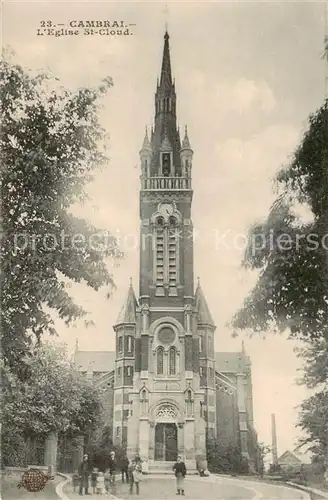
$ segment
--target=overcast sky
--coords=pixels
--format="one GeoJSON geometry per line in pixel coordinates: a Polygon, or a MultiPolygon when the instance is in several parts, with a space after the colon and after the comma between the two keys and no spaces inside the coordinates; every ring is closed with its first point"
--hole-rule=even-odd
{"type": "Polygon", "coordinates": [[[95,293],[82,286],[72,286],[72,293],[89,312],[96,326],[87,330],[82,323],[69,330],[58,321],[59,336],[72,349],[78,336],[80,349],[114,349],[114,336],[112,328],[124,299],[131,275],[138,293],[138,251],[139,153],[146,125],[152,124],[155,86],[160,69],[165,21],[168,22],[173,73],[176,81],[180,130],[187,124],[194,154],[193,173],[193,220],[199,235],[195,242],[195,276],[199,276],[217,327],[216,334],[216,349],[222,351],[240,350],[242,338],[252,359],[255,418],[260,440],[270,443],[270,413],[276,413],[279,453],[293,447],[298,434],[295,425],[298,416],[295,408],[306,394],[305,389],[294,384],[299,364],[293,351],[294,343],[269,334],[265,340],[242,335],[234,340],[226,324],[240,305],[254,282],[255,276],[240,269],[246,231],[253,221],[266,215],[273,198],[271,181],[274,174],[288,159],[300,139],[308,117],[324,100],[324,65],[322,60],[324,29],[324,2],[168,2],[168,13],[161,2],[7,2],[3,3],[3,44],[13,48],[20,63],[28,68],[50,70],[68,87],[96,85],[107,75],[113,78],[114,86],[105,100],[102,121],[111,136],[110,162],[106,171],[97,173],[94,183],[89,187],[90,203],[74,210],[100,227],[120,235],[127,255],[120,267],[113,269],[117,288],[111,300],[106,302],[103,291],[95,293]],[[123,37],[91,36],[57,37],[35,35],[40,21],[66,24],[73,20],[121,20],[132,25],[133,35],[123,37]]]}

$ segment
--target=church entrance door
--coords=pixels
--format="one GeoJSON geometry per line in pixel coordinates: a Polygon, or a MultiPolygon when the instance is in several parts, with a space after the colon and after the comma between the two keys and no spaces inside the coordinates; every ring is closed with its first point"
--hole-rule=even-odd
{"type": "Polygon", "coordinates": [[[155,429],[155,460],[160,461],[176,461],[178,453],[177,438],[177,428],[176,424],[172,423],[157,423],[155,429]]]}

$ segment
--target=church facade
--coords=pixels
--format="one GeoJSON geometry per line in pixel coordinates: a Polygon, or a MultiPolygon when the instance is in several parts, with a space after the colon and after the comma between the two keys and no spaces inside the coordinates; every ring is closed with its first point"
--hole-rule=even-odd
{"type": "Polygon", "coordinates": [[[75,363],[102,391],[104,402],[104,422],[111,426],[114,443],[126,447],[128,456],[139,453],[150,471],[176,460],[178,452],[182,454],[189,470],[206,466],[207,443],[216,441],[223,453],[228,446],[236,446],[251,465],[256,463],[256,434],[253,424],[253,408],[251,363],[243,348],[237,353],[214,352],[215,324],[199,281],[195,287],[193,261],[193,224],[191,215],[193,192],[192,183],[193,153],[186,128],[182,142],[177,128],[175,87],[171,71],[169,35],[165,32],[161,74],[155,94],[155,120],[150,135],[146,132],[140,154],[141,165],[140,188],[140,275],[138,297],[130,283],[125,303],[114,326],[116,338],[116,352],[75,351],[75,363]]]}

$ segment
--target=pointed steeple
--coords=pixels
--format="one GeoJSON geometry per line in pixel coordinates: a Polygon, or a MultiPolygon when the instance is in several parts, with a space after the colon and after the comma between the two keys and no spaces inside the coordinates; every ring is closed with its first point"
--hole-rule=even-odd
{"type": "Polygon", "coordinates": [[[196,308],[198,315],[198,323],[200,324],[204,324],[209,325],[215,328],[215,324],[211,314],[201,287],[200,284],[199,277],[198,279],[198,283],[195,294],[196,308]]]}
{"type": "Polygon", "coordinates": [[[191,150],[191,147],[189,139],[188,134],[187,126],[185,126],[185,134],[184,138],[182,142],[182,146],[181,150],[191,150]]]}
{"type": "Polygon", "coordinates": [[[171,66],[170,57],[169,40],[169,36],[167,31],[166,30],[164,37],[164,46],[162,64],[160,82],[159,88],[165,88],[172,87],[173,83],[172,81],[171,66]]]}
{"type": "Polygon", "coordinates": [[[166,171],[169,176],[181,176],[182,170],[180,154],[181,145],[176,122],[176,95],[172,77],[169,41],[169,36],[166,30],[164,37],[164,44],[160,78],[157,84],[157,88],[155,96],[155,115],[154,132],[151,137],[151,148],[150,177],[158,176],[162,176],[162,168],[164,161],[167,166],[166,171]],[[169,142],[170,146],[170,157],[162,156],[167,153],[163,149],[163,141],[169,142]]]}
{"type": "Polygon", "coordinates": [[[151,145],[148,136],[148,130],[146,126],[145,131],[145,135],[144,140],[142,146],[142,150],[151,150],[151,145]]]}
{"type": "Polygon", "coordinates": [[[128,293],[126,299],[117,319],[116,325],[126,323],[131,324],[136,323],[136,312],[137,302],[135,294],[133,289],[132,282],[130,282],[128,293]]]}

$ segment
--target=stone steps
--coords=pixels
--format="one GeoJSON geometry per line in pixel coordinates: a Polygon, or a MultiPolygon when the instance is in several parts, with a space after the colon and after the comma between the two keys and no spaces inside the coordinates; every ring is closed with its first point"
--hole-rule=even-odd
{"type": "Polygon", "coordinates": [[[151,474],[173,474],[173,470],[172,469],[174,465],[175,461],[168,461],[170,462],[162,461],[152,461],[148,463],[148,473],[151,474]]]}

